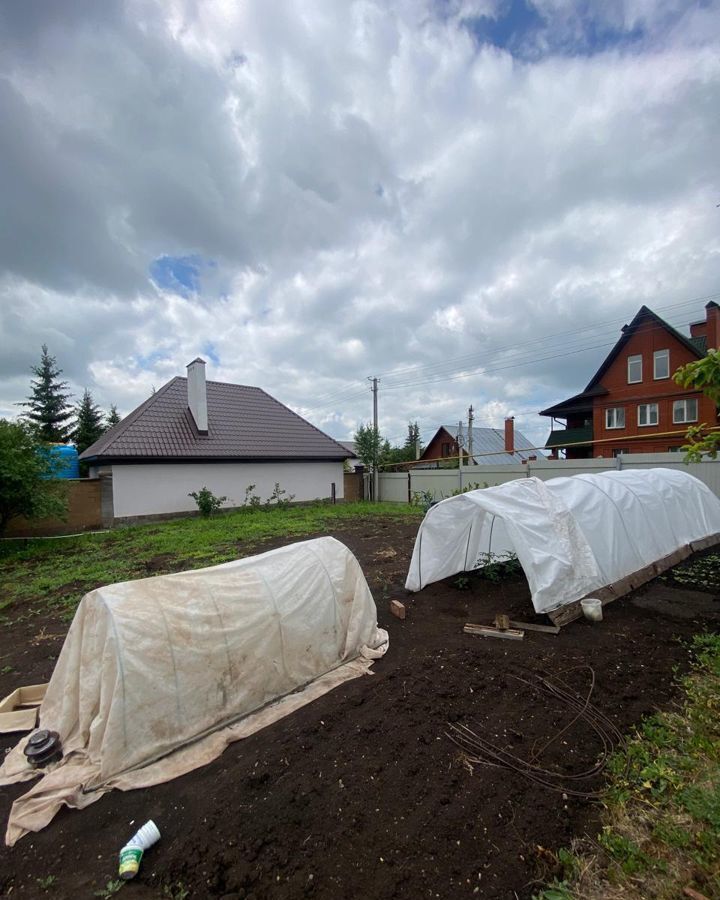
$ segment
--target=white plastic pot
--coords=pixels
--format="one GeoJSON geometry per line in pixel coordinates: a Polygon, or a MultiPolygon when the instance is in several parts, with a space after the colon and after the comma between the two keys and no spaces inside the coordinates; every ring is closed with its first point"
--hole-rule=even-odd
{"type": "Polygon", "coordinates": [[[602,601],[597,598],[586,598],[581,600],[581,606],[585,618],[592,622],[597,622],[602,621],[603,617],[602,606],[602,601]]]}

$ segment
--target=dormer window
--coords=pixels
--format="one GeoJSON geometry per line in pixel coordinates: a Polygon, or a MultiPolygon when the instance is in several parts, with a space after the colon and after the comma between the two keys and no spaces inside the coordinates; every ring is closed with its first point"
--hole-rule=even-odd
{"type": "Polygon", "coordinates": [[[653,357],[654,371],[654,380],[665,379],[669,377],[669,349],[654,351],[653,357]]]}
{"type": "Polygon", "coordinates": [[[640,355],[628,356],[628,384],[637,383],[642,383],[642,356],[640,355]]]}

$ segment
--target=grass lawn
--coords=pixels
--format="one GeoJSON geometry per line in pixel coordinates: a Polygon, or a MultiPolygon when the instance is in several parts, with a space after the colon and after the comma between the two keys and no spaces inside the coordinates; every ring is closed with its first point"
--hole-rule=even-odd
{"type": "Polygon", "coordinates": [[[379,520],[421,521],[422,514],[417,508],[404,504],[370,503],[318,504],[308,506],[236,511],[205,519],[194,517],[121,528],[109,532],[64,538],[0,541],[0,612],[5,622],[16,616],[54,610],[70,618],[84,593],[101,585],[148,576],[148,562],[156,574],[213,565],[249,555],[261,540],[281,536],[301,536],[379,520]]]}
{"type": "Polygon", "coordinates": [[[611,780],[605,799],[604,825],[596,841],[579,841],[570,851],[560,851],[559,860],[565,870],[565,877],[540,894],[537,900],[611,900],[615,898],[656,898],[666,900],[683,897],[720,898],[720,634],[701,634],[692,642],[693,664],[692,672],[681,680],[683,699],[675,710],[659,713],[646,720],[621,753],[613,757],[611,780]]]}

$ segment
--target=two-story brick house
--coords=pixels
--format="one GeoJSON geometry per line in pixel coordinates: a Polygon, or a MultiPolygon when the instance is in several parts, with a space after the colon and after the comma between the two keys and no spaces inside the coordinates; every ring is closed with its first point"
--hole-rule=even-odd
{"type": "Polygon", "coordinates": [[[720,347],[720,307],[713,301],[706,305],[706,319],[690,324],[690,336],[686,337],[643,305],[630,324],[623,327],[620,338],[583,392],[542,411],[540,415],[551,417],[554,425],[545,447],[553,451],[564,449],[568,459],[617,456],[621,453],[677,451],[683,443],[688,425],[695,423],[717,424],[718,411],[714,403],[699,392],[684,389],[673,382],[672,375],[680,366],[703,357],[708,349],[720,347]]]}

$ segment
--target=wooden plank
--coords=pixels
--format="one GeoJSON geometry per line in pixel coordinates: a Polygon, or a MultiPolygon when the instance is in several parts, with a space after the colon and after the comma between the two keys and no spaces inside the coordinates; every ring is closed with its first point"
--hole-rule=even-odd
{"type": "MultiPolygon", "coordinates": [[[[586,597],[595,597],[601,600],[604,606],[636,589],[685,559],[693,553],[692,545],[687,544],[657,561],[623,578],[612,584],[589,593],[586,597]]],[[[580,600],[574,602],[547,613],[555,625],[562,626],[583,616],[580,600]]]]}
{"type": "Polygon", "coordinates": [[[720,543],[720,533],[716,533],[703,539],[691,543],[690,545],[693,552],[697,552],[716,545],[720,543]]]}
{"type": "Polygon", "coordinates": [[[510,620],[509,623],[509,627],[516,629],[533,631],[552,634],[558,634],[561,630],[559,626],[553,625],[546,625],[510,620]]]}
{"type": "Polygon", "coordinates": [[[503,639],[520,640],[524,638],[524,632],[512,629],[502,630],[496,628],[492,626],[486,626],[467,624],[464,627],[464,632],[475,636],[505,638],[503,639]]]}

